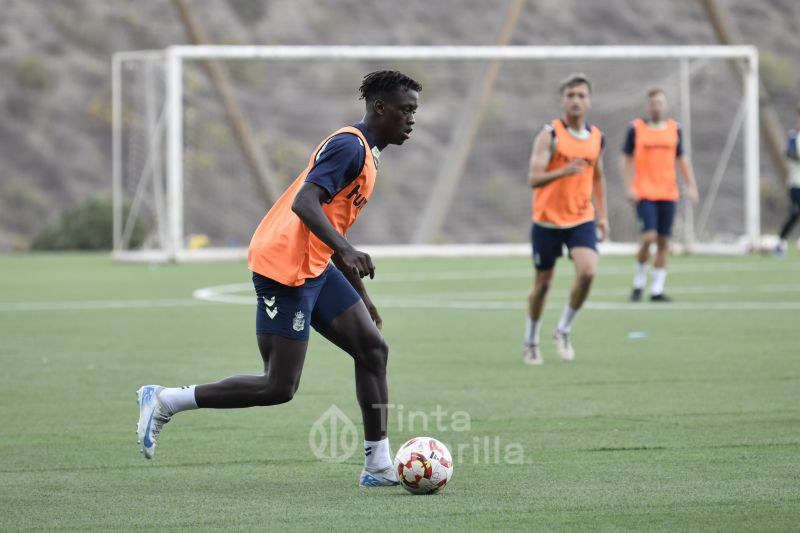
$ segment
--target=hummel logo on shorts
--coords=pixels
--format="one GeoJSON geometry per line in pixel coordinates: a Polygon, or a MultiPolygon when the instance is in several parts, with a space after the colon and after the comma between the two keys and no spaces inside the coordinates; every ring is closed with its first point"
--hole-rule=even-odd
{"type": "Polygon", "coordinates": [[[270,298],[264,297],[263,296],[263,300],[265,305],[265,310],[270,319],[274,319],[278,312],[277,306],[275,306],[276,300],[274,296],[270,298]]]}

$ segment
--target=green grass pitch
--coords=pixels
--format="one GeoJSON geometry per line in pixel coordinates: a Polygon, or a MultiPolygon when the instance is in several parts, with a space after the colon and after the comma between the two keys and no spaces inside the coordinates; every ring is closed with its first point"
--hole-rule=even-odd
{"type": "Polygon", "coordinates": [[[411,436],[430,434],[450,445],[456,468],[452,482],[437,496],[413,496],[398,488],[362,489],[356,485],[362,464],[360,422],[355,453],[341,463],[320,461],[312,450],[310,436],[332,404],[358,423],[351,359],[314,334],[299,392],[289,405],[233,411],[197,411],[180,414],[164,429],[155,460],[144,461],[135,442],[135,390],[142,384],[184,385],[260,371],[248,272],[243,262],[155,266],[112,263],[106,255],[0,255],[0,530],[190,531],[248,530],[353,531],[489,530],[618,531],[796,531],[800,522],[800,272],[796,253],[782,261],[761,257],[673,257],[666,289],[677,301],[668,305],[626,303],[633,267],[631,258],[603,257],[589,307],[580,314],[574,328],[575,363],[559,362],[548,336],[565,301],[573,269],[562,259],[545,315],[543,367],[524,367],[520,359],[525,304],[532,274],[527,258],[377,260],[377,277],[367,285],[381,310],[390,347],[391,443],[394,449],[411,436]],[[250,301],[247,305],[196,300],[193,290],[229,284],[243,284],[227,296],[250,301]]]}

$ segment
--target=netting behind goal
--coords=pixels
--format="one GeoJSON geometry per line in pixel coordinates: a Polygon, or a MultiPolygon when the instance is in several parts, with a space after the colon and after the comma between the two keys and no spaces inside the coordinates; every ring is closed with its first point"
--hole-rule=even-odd
{"type": "MultiPolygon", "coordinates": [[[[257,165],[274,190],[282,191],[308,163],[309,155],[325,136],[340,126],[355,123],[363,116],[364,102],[358,100],[358,87],[365,72],[388,68],[401,70],[423,85],[413,138],[402,146],[390,146],[383,153],[375,193],[348,237],[357,244],[403,244],[528,243],[531,191],[525,182],[533,137],[546,122],[562,116],[557,89],[560,80],[572,72],[584,72],[594,84],[589,121],[604,130],[608,207],[614,242],[635,241],[638,230],[632,206],[626,200],[621,175],[621,149],[630,120],[643,115],[646,91],[657,86],[666,92],[672,116],[681,122],[698,178],[702,203],[693,211],[680,201],[675,230],[676,239],[695,244],[714,243],[741,244],[752,229],[746,226],[747,186],[743,128],[746,106],[740,79],[724,58],[533,59],[487,59],[314,58],[300,59],[216,57],[237,107],[245,120],[249,141],[258,151],[257,165]],[[452,194],[440,183],[452,178],[452,194]]],[[[117,200],[119,210],[116,251],[149,250],[174,257],[194,249],[209,248],[242,251],[269,205],[255,175],[203,58],[181,58],[179,113],[168,106],[166,54],[119,58],[119,127],[115,163],[118,167],[117,200]],[[179,188],[170,179],[168,120],[177,115],[181,120],[179,188]]]]}

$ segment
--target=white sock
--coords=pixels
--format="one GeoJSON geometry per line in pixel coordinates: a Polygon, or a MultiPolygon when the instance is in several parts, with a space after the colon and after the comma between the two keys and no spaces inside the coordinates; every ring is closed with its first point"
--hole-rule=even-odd
{"type": "Polygon", "coordinates": [[[663,294],[666,277],[666,268],[653,268],[653,280],[651,290],[651,295],[658,295],[663,294]]]}
{"type": "Polygon", "coordinates": [[[569,304],[566,304],[563,311],[557,327],[560,332],[565,333],[570,333],[572,325],[577,315],[579,310],[572,309],[569,304]]]}
{"type": "Polygon", "coordinates": [[[389,443],[388,437],[378,441],[364,441],[365,465],[366,469],[374,471],[381,470],[392,466],[392,460],[390,456],[389,443]]]}
{"type": "Polygon", "coordinates": [[[638,263],[637,261],[633,284],[633,288],[638,289],[642,289],[645,287],[647,279],[647,271],[648,263],[638,263]]]}
{"type": "Polygon", "coordinates": [[[525,344],[530,346],[539,344],[541,324],[541,320],[533,320],[528,317],[526,320],[526,324],[524,342],[525,344]]]}
{"type": "Polygon", "coordinates": [[[191,385],[178,388],[165,388],[160,391],[158,395],[159,401],[171,416],[181,411],[199,409],[195,399],[195,389],[196,385],[191,385]]]}

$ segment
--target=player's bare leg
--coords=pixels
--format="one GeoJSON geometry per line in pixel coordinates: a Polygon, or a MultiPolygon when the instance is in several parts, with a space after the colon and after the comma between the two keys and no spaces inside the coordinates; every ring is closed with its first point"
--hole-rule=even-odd
{"type": "Polygon", "coordinates": [[[575,247],[570,252],[575,270],[575,277],[571,288],[569,301],[563,311],[557,327],[554,331],[554,338],[560,357],[567,362],[575,359],[575,352],[570,340],[571,328],[578,313],[588,296],[597,270],[598,256],[594,249],[586,247],[575,247]]]}
{"type": "Polygon", "coordinates": [[[647,269],[650,258],[650,251],[652,244],[656,242],[657,236],[656,231],[645,231],[640,236],[639,247],[636,258],[637,260],[636,270],[630,300],[636,302],[641,300],[643,290],[647,281],[647,269]]]}
{"type": "Polygon", "coordinates": [[[388,346],[377,327],[373,322],[363,301],[359,300],[333,320],[329,326],[320,333],[333,343],[353,357],[355,366],[355,378],[357,398],[361,409],[364,428],[365,448],[365,467],[361,475],[359,485],[364,486],[390,486],[398,484],[391,457],[387,435],[388,409],[389,398],[386,371],[388,356],[388,346]]]}
{"type": "Polygon", "coordinates": [[[539,347],[539,332],[541,325],[541,318],[546,300],[547,295],[552,284],[554,273],[554,269],[545,271],[537,270],[534,279],[531,291],[528,298],[528,315],[529,319],[523,347],[523,362],[532,365],[538,365],[543,363],[543,359],[539,347]]]}
{"type": "Polygon", "coordinates": [[[332,321],[328,328],[319,332],[337,346],[353,357],[355,363],[356,379],[356,390],[363,417],[365,439],[370,440],[379,440],[386,437],[386,422],[382,406],[388,405],[388,388],[386,380],[386,367],[388,359],[388,347],[380,332],[372,321],[363,302],[360,300],[332,321]]]}
{"type": "Polygon", "coordinates": [[[547,295],[550,289],[554,275],[554,269],[545,271],[537,270],[535,274],[532,290],[529,295],[528,304],[529,317],[533,320],[539,320],[542,315],[547,295]]]}
{"type": "Polygon", "coordinates": [[[650,259],[650,252],[652,244],[656,242],[657,236],[656,231],[652,230],[641,233],[639,243],[639,249],[637,253],[637,261],[640,263],[647,263],[650,259]]]}
{"type": "Polygon", "coordinates": [[[199,408],[215,408],[220,409],[275,405],[285,403],[292,399],[298,388],[308,345],[307,341],[295,340],[269,334],[261,334],[257,336],[258,345],[264,364],[264,373],[260,375],[236,375],[211,384],[198,385],[195,390],[195,398],[199,408]]]}
{"type": "Polygon", "coordinates": [[[211,384],[174,388],[167,388],[155,385],[142,386],[137,392],[140,415],[137,425],[137,432],[142,453],[149,459],[154,457],[157,440],[163,427],[176,413],[186,410],[201,408],[240,408],[281,404],[291,400],[298,388],[308,342],[293,340],[273,335],[257,335],[258,344],[264,364],[264,373],[260,375],[237,375],[211,384]]]}
{"type": "Polygon", "coordinates": [[[669,237],[660,235],[656,239],[657,249],[654,262],[654,268],[666,268],[667,261],[669,248],[669,237]]]}
{"type": "Polygon", "coordinates": [[[669,236],[658,235],[656,239],[656,243],[657,249],[654,262],[653,277],[653,283],[651,289],[651,301],[660,302],[669,302],[671,299],[664,294],[664,288],[666,276],[666,267],[669,250],[669,236]]]}
{"type": "Polygon", "coordinates": [[[790,189],[790,196],[792,200],[789,216],[781,228],[779,236],[779,240],[773,252],[774,257],[783,258],[787,252],[788,246],[787,238],[793,227],[800,218],[800,202],[796,200],[798,190],[795,186],[790,189]]]}
{"type": "Polygon", "coordinates": [[[571,289],[569,302],[571,307],[576,310],[580,309],[588,296],[596,273],[598,261],[598,255],[596,251],[587,247],[577,247],[572,249],[570,253],[575,269],[575,277],[571,289]]]}

